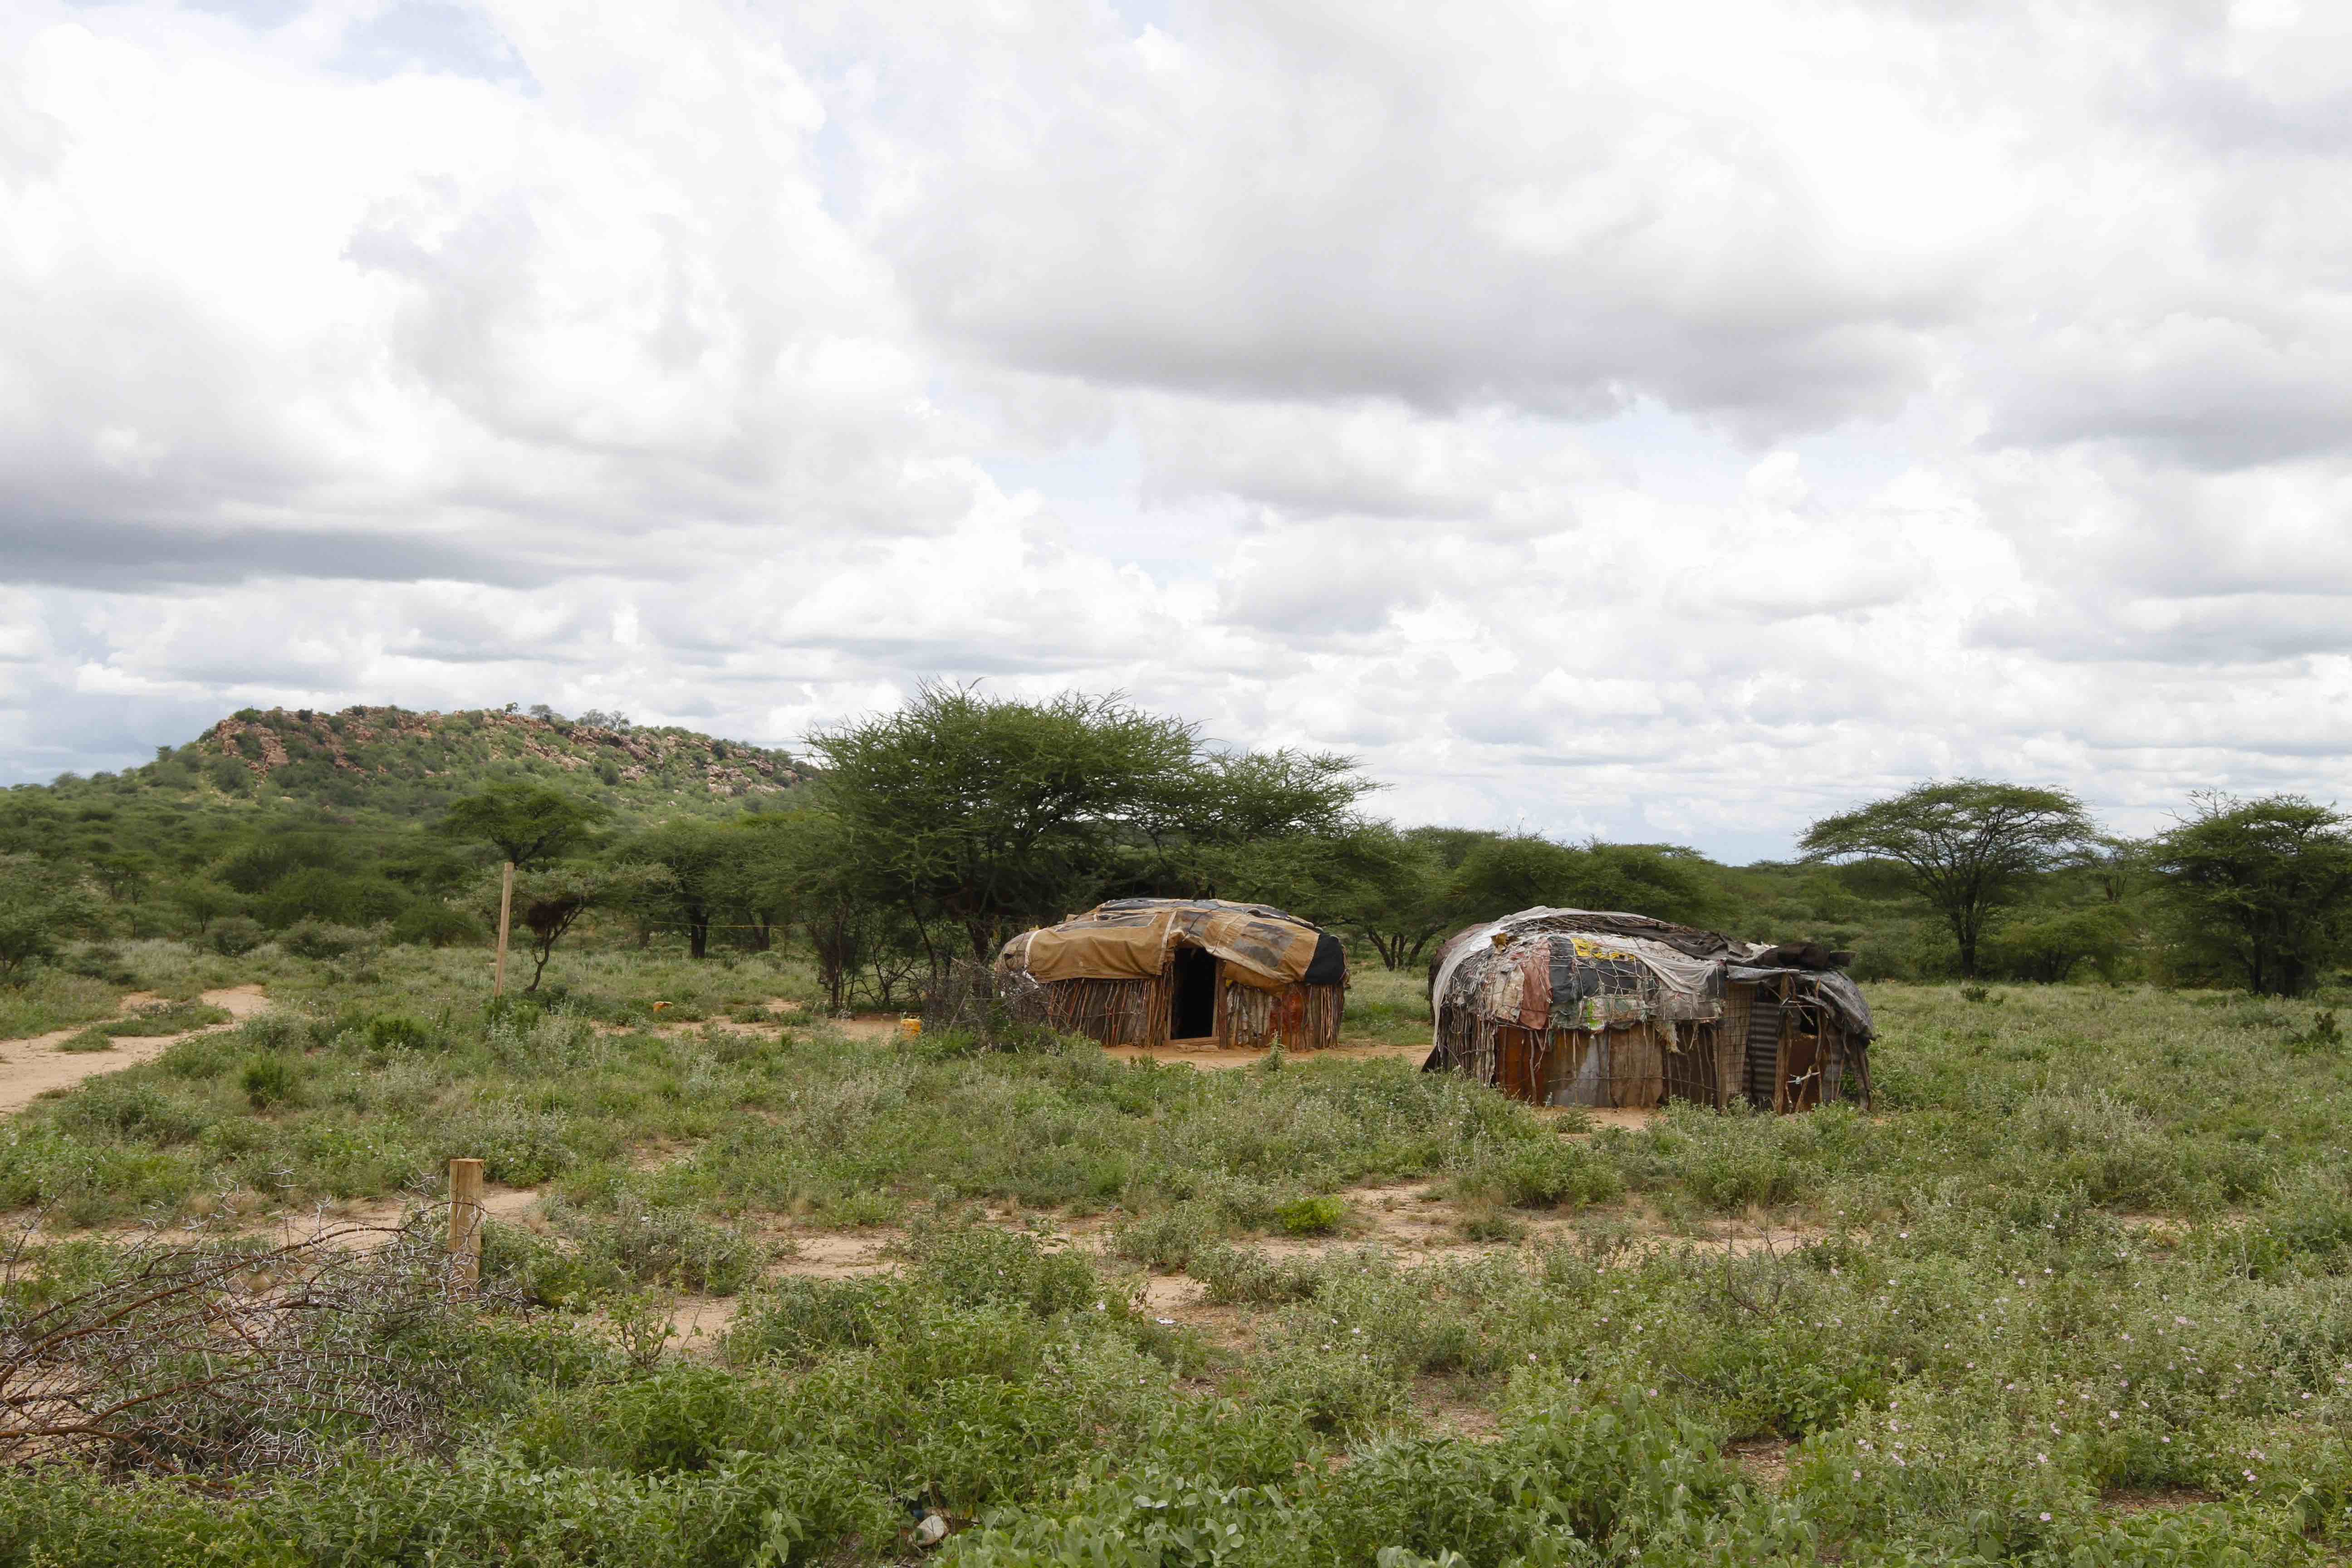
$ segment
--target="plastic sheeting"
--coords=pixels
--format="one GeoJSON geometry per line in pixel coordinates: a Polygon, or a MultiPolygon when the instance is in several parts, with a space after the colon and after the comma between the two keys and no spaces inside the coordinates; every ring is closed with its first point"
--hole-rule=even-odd
{"type": "Polygon", "coordinates": [[[1110,901],[1056,925],[1024,932],[1008,942],[996,962],[1000,971],[1022,974],[1041,983],[1084,979],[1153,979],[1161,973],[1176,946],[1202,948],[1224,962],[1226,979],[1259,989],[1275,989],[1313,979],[1337,984],[1345,977],[1339,944],[1312,925],[1270,907],[1222,901],[1127,899],[1110,901]],[[1318,971],[1333,968],[1333,963],[1318,963],[1318,950],[1328,947],[1340,972],[1325,978],[1318,971]]]}

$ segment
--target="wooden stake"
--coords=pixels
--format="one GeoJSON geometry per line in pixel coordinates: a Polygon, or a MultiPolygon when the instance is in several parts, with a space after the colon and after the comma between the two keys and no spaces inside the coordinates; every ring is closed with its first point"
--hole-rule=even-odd
{"type": "Polygon", "coordinates": [[[451,1259],[450,1277],[453,1287],[458,1294],[470,1294],[478,1281],[482,1241],[483,1206],[483,1162],[477,1158],[451,1158],[448,1168],[450,1194],[447,1247],[451,1259]]]}
{"type": "Polygon", "coordinates": [[[493,994],[494,999],[502,996],[509,937],[511,903],[515,872],[515,865],[510,861],[504,863],[493,994]]]}

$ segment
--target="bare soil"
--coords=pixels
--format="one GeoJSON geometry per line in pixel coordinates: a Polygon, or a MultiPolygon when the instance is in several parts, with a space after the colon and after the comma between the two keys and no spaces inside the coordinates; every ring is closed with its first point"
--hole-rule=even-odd
{"type": "MultiPolygon", "coordinates": [[[[1248,1067],[1262,1061],[1270,1053],[1259,1050],[1187,1047],[1180,1044],[1159,1047],[1108,1047],[1106,1054],[1118,1059],[1188,1066],[1205,1070],[1226,1070],[1248,1067]]],[[[1377,1042],[1343,1040],[1339,1045],[1318,1050],[1286,1051],[1286,1058],[1292,1061],[1425,1059],[1431,1047],[1424,1042],[1402,1045],[1377,1042]]]]}
{"type": "MultiPolygon", "coordinates": [[[[83,1025],[36,1037],[5,1042],[0,1052],[0,1116],[15,1113],[43,1095],[67,1089],[89,1078],[114,1073],[155,1058],[180,1040],[228,1028],[267,1009],[268,1003],[259,984],[249,984],[202,993],[201,1001],[231,1013],[230,1022],[177,1034],[120,1038],[106,1051],[64,1054],[56,1047],[91,1026],[83,1025]]],[[[125,996],[117,1016],[124,1016],[163,1000],[142,992],[125,996]]]]}

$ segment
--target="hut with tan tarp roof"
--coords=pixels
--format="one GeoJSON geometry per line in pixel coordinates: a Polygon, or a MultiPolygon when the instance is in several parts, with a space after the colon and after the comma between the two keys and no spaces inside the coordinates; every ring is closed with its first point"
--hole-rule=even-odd
{"type": "Polygon", "coordinates": [[[1112,900],[1055,925],[1023,932],[1006,943],[995,963],[1000,981],[1014,987],[1038,986],[1049,1023],[1108,1046],[1192,1046],[1261,1050],[1278,1040],[1287,1048],[1319,1048],[1337,1044],[1349,974],[1339,939],[1277,909],[1217,900],[1130,898],[1112,900]]]}
{"type": "Polygon", "coordinates": [[[1670,1099],[1787,1111],[1870,1095],[1868,1047],[1874,1032],[1867,1003],[1840,967],[1852,957],[1804,944],[1738,943],[1718,933],[1627,913],[1537,908],[1467,929],[1446,941],[1431,966],[1433,1046],[1424,1069],[1463,1071],[1536,1104],[1643,1109],[1670,1099]]]}

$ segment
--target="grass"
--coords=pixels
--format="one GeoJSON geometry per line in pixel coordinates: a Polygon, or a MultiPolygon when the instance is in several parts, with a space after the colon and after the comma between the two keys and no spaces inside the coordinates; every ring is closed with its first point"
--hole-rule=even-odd
{"type": "MultiPolygon", "coordinates": [[[[487,1324],[464,1389],[439,1389],[440,1449],[350,1461],[215,1501],[154,1480],[126,1486],[60,1471],[0,1482],[0,1561],[715,1563],[905,1561],[914,1520],[940,1509],[957,1527],[940,1556],[956,1563],[2319,1563],[2352,1550],[2352,1184],[2343,1150],[2352,1067],[2319,1005],[2110,988],[1876,986],[1878,1106],[1780,1119],[1679,1108],[1638,1131],[1544,1117],[1407,1061],[1289,1059],[1281,1071],[1203,1072],[1112,1061],[1089,1047],[1004,1055],[954,1037],[870,1044],[778,1010],[740,1032],[713,1026],[809,989],[792,964],[600,952],[566,962],[557,1004],[485,1012],[477,958],[388,949],[365,971],[257,953],[278,1013],[201,1037],[14,1118],[0,1151],[0,1200],[90,1223],[192,1215],[215,1205],[428,1192],[449,1154],[482,1153],[495,1181],[548,1193],[547,1235],[494,1226],[486,1268],[555,1310],[537,1326],[487,1324]],[[864,1279],[772,1278],[766,1236],[888,1222],[905,1237],[898,1272],[864,1279]],[[1412,1180],[1474,1249],[1416,1264],[1381,1245],[1370,1185],[1412,1180]],[[719,1360],[681,1360],[645,1305],[674,1289],[740,1297],[719,1360]],[[1182,1269],[1246,1332],[1207,1339],[1143,1304],[1141,1268],[1182,1269]],[[1769,1486],[1736,1463],[1732,1444],[1786,1446],[1769,1486]],[[1106,1254],[1060,1249],[1050,1234],[1102,1215],[1106,1254]]],[[[1410,990],[1360,973],[1360,1012],[1381,1038],[1410,1035],[1410,990]]]]}
{"type": "Polygon", "coordinates": [[[116,1013],[123,985],[95,975],[86,975],[54,967],[43,967],[16,987],[0,986],[0,1040],[17,1039],[50,1033],[116,1013]]]}

